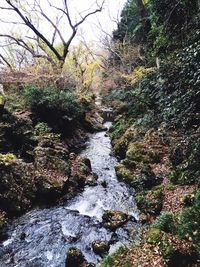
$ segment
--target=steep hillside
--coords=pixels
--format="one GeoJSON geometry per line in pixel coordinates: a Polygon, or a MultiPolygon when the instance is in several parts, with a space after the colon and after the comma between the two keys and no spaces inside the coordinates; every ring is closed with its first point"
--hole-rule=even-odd
{"type": "Polygon", "coordinates": [[[116,168],[117,176],[136,190],[136,201],[141,213],[140,220],[144,227],[144,231],[141,243],[138,247],[133,247],[122,250],[105,260],[101,266],[199,266],[200,244],[199,234],[200,228],[199,212],[200,194],[199,188],[200,168],[200,111],[199,107],[200,99],[200,25],[198,1],[163,1],[157,0],[141,1],[129,0],[125,6],[117,29],[113,34],[113,52],[110,57],[110,67],[105,75],[104,101],[109,103],[113,106],[115,113],[115,120],[110,132],[115,153],[119,156],[120,161],[116,168]]]}

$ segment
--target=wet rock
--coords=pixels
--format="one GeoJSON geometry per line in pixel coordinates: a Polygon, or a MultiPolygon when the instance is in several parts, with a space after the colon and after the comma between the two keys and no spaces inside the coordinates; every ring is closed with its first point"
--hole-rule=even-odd
{"type": "Polygon", "coordinates": [[[75,160],[76,158],[76,154],[73,152],[69,154],[70,161],[71,160],[75,160]]]}
{"type": "Polygon", "coordinates": [[[20,236],[20,240],[25,240],[26,236],[26,233],[24,232],[22,232],[20,236]]]}
{"type": "Polygon", "coordinates": [[[70,161],[71,171],[70,182],[78,189],[83,188],[83,186],[88,185],[94,186],[97,184],[96,181],[98,177],[96,174],[92,173],[91,168],[90,160],[85,157],[78,157],[74,160],[72,160],[70,161]]]}
{"type": "Polygon", "coordinates": [[[68,267],[78,267],[82,265],[85,261],[85,257],[84,256],[80,250],[74,247],[73,247],[69,248],[69,249],[67,253],[67,257],[65,266],[68,267]]]}
{"type": "Polygon", "coordinates": [[[102,131],[106,130],[106,126],[105,128],[103,124],[103,120],[102,118],[97,112],[91,111],[92,112],[87,112],[85,118],[85,125],[88,130],[92,132],[97,131],[102,131]]]}
{"type": "Polygon", "coordinates": [[[34,175],[34,167],[32,164],[28,164],[17,158],[13,154],[9,153],[10,154],[4,154],[0,159],[0,171],[1,175],[0,188],[0,209],[7,212],[7,214],[12,215],[12,216],[20,213],[30,208],[32,199],[34,199],[35,195],[34,188],[35,188],[33,179],[34,175]]]}
{"type": "Polygon", "coordinates": [[[0,241],[6,237],[5,230],[5,226],[6,228],[7,222],[6,213],[1,211],[0,209],[0,241]]]}
{"type": "Polygon", "coordinates": [[[98,176],[97,176],[94,174],[88,176],[86,181],[86,185],[92,186],[96,186],[98,183],[97,182],[98,176]]]}
{"type": "Polygon", "coordinates": [[[140,215],[139,222],[142,224],[144,224],[148,222],[148,216],[146,214],[142,213],[140,215]]]}
{"type": "Polygon", "coordinates": [[[65,264],[66,267],[91,267],[96,266],[91,263],[88,263],[85,258],[83,254],[80,250],[75,247],[71,247],[71,249],[70,247],[67,253],[67,258],[65,264]]]}
{"type": "Polygon", "coordinates": [[[91,172],[92,169],[90,159],[86,157],[81,157],[82,162],[90,169],[91,172]]]}
{"type": "Polygon", "coordinates": [[[115,233],[113,233],[111,239],[109,241],[109,245],[112,245],[118,242],[119,240],[119,238],[117,234],[115,233]]]}
{"type": "Polygon", "coordinates": [[[109,251],[109,247],[110,247],[107,241],[97,240],[98,241],[94,241],[92,244],[92,248],[95,253],[101,256],[102,256],[108,252],[109,251]]]}
{"type": "Polygon", "coordinates": [[[130,216],[124,213],[119,211],[115,211],[109,210],[110,211],[105,211],[102,218],[103,218],[103,226],[111,230],[115,230],[119,227],[126,223],[130,218],[130,216]]]}
{"type": "Polygon", "coordinates": [[[107,182],[105,180],[101,182],[101,185],[105,188],[107,188],[107,182]]]}

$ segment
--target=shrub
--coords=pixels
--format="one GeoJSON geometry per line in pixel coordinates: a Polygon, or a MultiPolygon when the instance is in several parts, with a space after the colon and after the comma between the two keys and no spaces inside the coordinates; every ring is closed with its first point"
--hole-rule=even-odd
{"type": "Polygon", "coordinates": [[[25,92],[24,92],[27,103],[28,103],[33,111],[38,112],[40,113],[41,111],[45,112],[51,111],[55,111],[60,113],[71,117],[74,118],[80,115],[81,111],[81,108],[75,95],[75,94],[69,91],[61,91],[53,87],[49,87],[42,89],[33,86],[29,86],[25,88],[25,92]]]}
{"type": "Polygon", "coordinates": [[[199,254],[200,252],[200,231],[199,233],[200,225],[200,190],[198,190],[195,195],[195,198],[193,206],[186,208],[183,209],[178,219],[178,227],[177,231],[179,235],[183,238],[188,238],[193,241],[198,251],[199,254]]]}
{"type": "Polygon", "coordinates": [[[174,216],[172,212],[162,212],[158,218],[157,216],[157,218],[153,224],[153,227],[161,230],[167,232],[174,233],[175,231],[175,221],[174,216]]]}
{"type": "Polygon", "coordinates": [[[138,207],[142,212],[152,214],[159,214],[162,208],[163,192],[163,190],[162,186],[157,186],[159,187],[153,187],[151,191],[141,192],[143,193],[138,193],[135,198],[138,207]]]}

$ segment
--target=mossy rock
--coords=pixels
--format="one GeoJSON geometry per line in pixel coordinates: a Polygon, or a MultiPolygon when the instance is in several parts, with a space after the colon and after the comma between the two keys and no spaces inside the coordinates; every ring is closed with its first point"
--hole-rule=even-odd
{"type": "Polygon", "coordinates": [[[0,109],[3,109],[5,104],[6,100],[4,96],[0,94],[0,109]]]}
{"type": "Polygon", "coordinates": [[[108,210],[109,211],[105,211],[102,218],[103,219],[103,223],[104,227],[109,229],[111,230],[115,230],[119,227],[126,223],[130,218],[130,216],[122,212],[118,211],[108,210]]]}
{"type": "Polygon", "coordinates": [[[130,160],[138,162],[147,163],[157,163],[161,160],[160,159],[159,153],[154,150],[152,149],[154,148],[149,147],[148,144],[145,144],[141,142],[133,142],[135,143],[130,143],[128,149],[126,153],[127,158],[130,160]]]}
{"type": "Polygon", "coordinates": [[[156,177],[152,170],[151,170],[150,166],[141,164],[142,165],[138,165],[138,167],[133,169],[128,167],[124,166],[123,162],[118,164],[115,167],[118,178],[122,180],[138,191],[139,190],[149,189],[156,185],[157,185],[161,182],[159,177],[156,177]]]}
{"type": "Polygon", "coordinates": [[[109,250],[109,246],[110,247],[107,241],[97,240],[92,243],[92,248],[95,253],[101,256],[105,255],[109,250]]]}
{"type": "Polygon", "coordinates": [[[6,213],[1,211],[0,209],[0,241],[4,236],[4,231],[8,221],[8,218],[6,217],[6,213]]]}
{"type": "Polygon", "coordinates": [[[163,187],[161,186],[157,186],[159,187],[154,187],[149,191],[145,191],[137,194],[135,198],[138,207],[143,213],[147,214],[158,215],[160,212],[162,208],[163,194],[163,187]]]}
{"type": "Polygon", "coordinates": [[[81,267],[84,263],[86,261],[84,256],[82,252],[78,248],[74,247],[73,247],[69,248],[69,249],[67,253],[67,257],[65,266],[68,267],[81,267]]]}
{"type": "Polygon", "coordinates": [[[161,230],[155,228],[151,228],[146,234],[145,239],[146,237],[146,242],[151,244],[155,244],[160,242],[162,235],[161,230]]]}
{"type": "Polygon", "coordinates": [[[20,213],[30,208],[34,195],[35,186],[33,177],[35,173],[33,164],[28,164],[23,161],[16,158],[11,160],[9,156],[9,161],[5,160],[0,160],[0,167],[1,177],[0,186],[1,190],[0,199],[0,208],[7,212],[8,216],[12,216],[20,213]]]}
{"type": "Polygon", "coordinates": [[[17,158],[16,157],[13,153],[8,153],[4,154],[0,153],[0,160],[1,160],[8,163],[17,158]]]}

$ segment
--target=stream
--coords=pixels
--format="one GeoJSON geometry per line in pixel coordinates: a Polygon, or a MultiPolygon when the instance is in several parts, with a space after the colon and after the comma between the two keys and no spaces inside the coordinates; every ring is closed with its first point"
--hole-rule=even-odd
{"type": "MultiPolygon", "coordinates": [[[[128,244],[137,238],[138,229],[138,224],[131,220],[124,225],[113,232],[107,229],[102,226],[102,215],[105,210],[114,210],[121,211],[138,219],[138,213],[136,205],[134,201],[134,191],[130,189],[123,183],[118,181],[116,176],[114,167],[118,161],[112,154],[111,141],[105,130],[92,134],[87,142],[86,147],[80,154],[86,156],[91,160],[93,172],[97,173],[98,177],[97,186],[86,186],[84,191],[63,205],[44,209],[35,209],[16,219],[11,222],[8,228],[8,238],[0,244],[0,267],[64,267],[68,248],[73,245],[81,250],[89,262],[97,263],[101,258],[92,251],[91,246],[93,241],[100,240],[104,240],[108,241],[115,238],[115,244],[111,245],[109,253],[115,251],[119,246],[128,244]]],[[[112,123],[108,121],[104,124],[108,129],[112,123]]]]}

